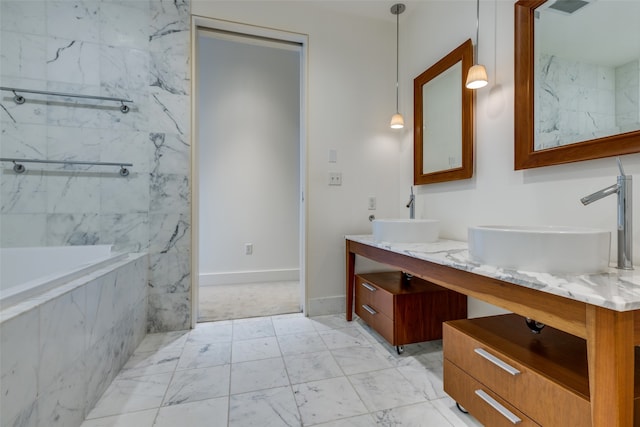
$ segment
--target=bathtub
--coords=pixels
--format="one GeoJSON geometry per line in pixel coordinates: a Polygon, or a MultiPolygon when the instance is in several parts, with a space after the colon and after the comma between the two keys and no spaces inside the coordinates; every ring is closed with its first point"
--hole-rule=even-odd
{"type": "Polygon", "coordinates": [[[126,254],[112,253],[112,245],[97,245],[93,246],[34,247],[14,248],[0,248],[0,310],[11,306],[44,293],[63,284],[90,273],[114,262],[124,259],[126,254]]]}
{"type": "Polygon", "coordinates": [[[0,389],[0,426],[27,425],[41,427],[79,427],[90,410],[146,334],[148,255],[144,253],[113,253],[110,245],[90,246],[29,248],[0,248],[0,389]]]}

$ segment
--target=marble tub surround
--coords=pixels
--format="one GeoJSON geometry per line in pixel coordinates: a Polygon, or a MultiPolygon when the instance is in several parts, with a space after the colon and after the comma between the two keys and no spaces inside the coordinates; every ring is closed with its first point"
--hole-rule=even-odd
{"type": "Polygon", "coordinates": [[[353,241],[419,259],[507,282],[578,301],[619,311],[628,311],[640,308],[640,272],[636,270],[620,270],[612,267],[605,273],[582,275],[553,275],[541,272],[531,272],[503,269],[487,265],[483,265],[471,260],[469,255],[467,242],[440,239],[433,243],[393,244],[384,242],[376,243],[370,235],[354,235],[345,237],[353,241]]]}
{"type": "Polygon", "coordinates": [[[104,167],[88,166],[37,165],[20,175],[13,174],[10,163],[3,164],[0,185],[0,243],[2,247],[114,244],[115,250],[125,252],[149,252],[151,256],[149,295],[148,330],[155,331],[186,329],[190,326],[190,106],[190,0],[54,1],[45,0],[21,1],[3,0],[0,4],[0,77],[3,86],[125,98],[133,100],[129,114],[122,114],[117,103],[31,95],[23,105],[16,105],[10,92],[0,93],[1,156],[8,157],[61,160],[118,161],[133,163],[128,177],[124,178],[104,167]]]}
{"type": "Polygon", "coordinates": [[[269,426],[363,426],[428,425],[432,427],[456,427],[479,426],[470,416],[461,413],[442,389],[442,341],[408,345],[400,356],[378,335],[361,322],[346,322],[343,314],[307,318],[300,314],[277,316],[205,323],[200,323],[191,331],[148,334],[86,419],[82,427],[134,426],[138,427],[211,426],[245,427],[250,425],[269,426]]]}
{"type": "Polygon", "coordinates": [[[1,389],[0,410],[0,426],[78,426],[146,334],[148,254],[128,254],[126,258],[37,296],[0,311],[0,385],[1,389]]]}

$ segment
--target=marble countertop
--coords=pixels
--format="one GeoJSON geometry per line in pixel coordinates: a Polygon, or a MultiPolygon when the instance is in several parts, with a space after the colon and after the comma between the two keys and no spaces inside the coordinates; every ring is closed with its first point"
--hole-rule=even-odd
{"type": "Polygon", "coordinates": [[[594,305],[618,311],[628,311],[640,309],[640,270],[621,270],[611,267],[604,273],[584,275],[554,275],[546,273],[504,269],[477,263],[470,259],[467,242],[440,239],[432,243],[404,243],[374,242],[372,235],[347,235],[346,239],[415,258],[507,282],[594,305]]]}

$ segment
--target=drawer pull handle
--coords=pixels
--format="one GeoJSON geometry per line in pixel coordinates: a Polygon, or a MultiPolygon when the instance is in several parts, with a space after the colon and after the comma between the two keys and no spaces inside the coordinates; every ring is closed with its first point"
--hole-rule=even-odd
{"type": "Polygon", "coordinates": [[[482,390],[478,389],[479,390],[475,390],[475,394],[494,409],[506,418],[513,424],[518,424],[522,422],[522,420],[493,398],[482,390]]]}
{"type": "Polygon", "coordinates": [[[368,312],[373,315],[377,314],[377,313],[374,309],[369,306],[365,304],[361,306],[364,309],[368,312]]]}
{"type": "Polygon", "coordinates": [[[363,282],[362,285],[364,287],[368,290],[372,292],[375,292],[376,290],[377,289],[373,286],[367,283],[363,282]]]}
{"type": "Polygon", "coordinates": [[[473,351],[487,360],[510,374],[514,376],[518,375],[522,372],[508,364],[481,348],[477,348],[473,351]]]}

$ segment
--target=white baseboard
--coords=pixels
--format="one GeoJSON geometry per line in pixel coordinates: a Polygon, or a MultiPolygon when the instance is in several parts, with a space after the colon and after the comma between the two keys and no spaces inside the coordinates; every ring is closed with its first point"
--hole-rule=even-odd
{"type": "Polygon", "coordinates": [[[264,270],[252,271],[234,272],[212,273],[203,273],[199,275],[199,286],[212,286],[224,284],[236,284],[251,283],[266,282],[289,281],[295,281],[299,280],[299,269],[282,269],[278,270],[264,270]]]}
{"type": "Polygon", "coordinates": [[[336,296],[332,297],[326,297],[309,299],[306,312],[306,316],[315,316],[344,313],[345,312],[346,300],[346,296],[336,296]]]}

